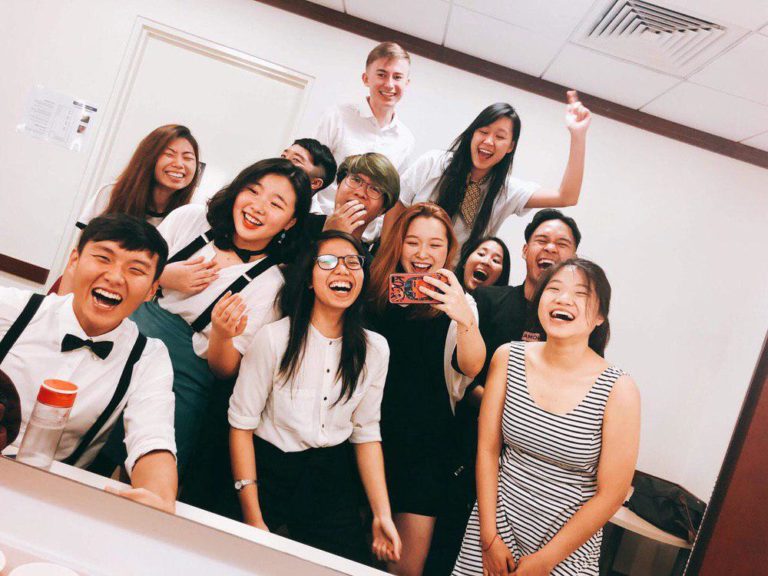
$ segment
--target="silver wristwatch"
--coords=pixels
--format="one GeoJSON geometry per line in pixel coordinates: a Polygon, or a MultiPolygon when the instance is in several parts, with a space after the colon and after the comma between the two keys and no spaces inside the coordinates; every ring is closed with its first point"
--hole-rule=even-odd
{"type": "Polygon", "coordinates": [[[240,492],[245,486],[253,484],[257,484],[257,481],[253,479],[239,479],[234,482],[234,487],[237,492],[240,492]]]}

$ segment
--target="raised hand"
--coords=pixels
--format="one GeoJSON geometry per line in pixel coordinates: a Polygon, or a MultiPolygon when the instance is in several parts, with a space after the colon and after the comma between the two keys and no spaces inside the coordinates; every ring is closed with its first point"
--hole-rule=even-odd
{"type": "Polygon", "coordinates": [[[571,134],[575,136],[583,136],[585,135],[591,121],[591,113],[579,100],[578,93],[574,90],[569,90],[567,93],[566,125],[571,134]]]}
{"type": "Polygon", "coordinates": [[[223,339],[231,339],[241,335],[245,330],[247,323],[246,305],[239,294],[233,294],[228,291],[215,305],[211,315],[212,332],[215,332],[217,337],[223,339]]]}
{"type": "Polygon", "coordinates": [[[206,261],[202,255],[182,262],[178,262],[167,265],[161,278],[161,286],[189,294],[195,294],[200,292],[209,286],[218,276],[218,272],[220,268],[219,264],[213,259],[206,261]]]}
{"type": "Polygon", "coordinates": [[[352,234],[360,227],[364,225],[366,213],[365,206],[358,200],[348,200],[345,204],[336,207],[333,213],[327,217],[323,230],[336,230],[352,234]]]}

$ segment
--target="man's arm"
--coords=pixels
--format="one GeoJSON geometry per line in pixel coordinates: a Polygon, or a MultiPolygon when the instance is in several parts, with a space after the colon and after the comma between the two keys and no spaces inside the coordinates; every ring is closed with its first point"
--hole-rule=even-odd
{"type": "Polygon", "coordinates": [[[169,452],[164,450],[149,452],[138,459],[132,471],[132,488],[125,490],[116,490],[110,487],[105,488],[106,491],[119,495],[126,498],[167,512],[174,513],[178,484],[178,480],[175,457],[169,452]]]}

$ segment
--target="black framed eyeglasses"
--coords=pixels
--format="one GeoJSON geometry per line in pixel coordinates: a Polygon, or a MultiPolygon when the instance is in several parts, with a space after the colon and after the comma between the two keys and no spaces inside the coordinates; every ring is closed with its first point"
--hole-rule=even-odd
{"type": "Polygon", "coordinates": [[[362,268],[365,261],[365,257],[357,254],[342,256],[338,256],[331,254],[323,254],[317,256],[315,259],[318,266],[323,270],[334,270],[342,260],[347,270],[358,270],[362,268]]]}
{"type": "Polygon", "coordinates": [[[365,187],[367,195],[373,199],[380,199],[384,194],[384,192],[380,186],[366,182],[358,174],[348,174],[345,180],[350,187],[356,190],[365,187]]]}

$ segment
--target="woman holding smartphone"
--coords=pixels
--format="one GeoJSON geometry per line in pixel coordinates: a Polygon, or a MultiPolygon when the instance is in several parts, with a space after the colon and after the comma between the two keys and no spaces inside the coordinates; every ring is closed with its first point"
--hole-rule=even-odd
{"type": "Polygon", "coordinates": [[[580,103],[576,91],[569,91],[567,96],[566,125],[570,133],[570,149],[568,161],[559,187],[555,189],[544,188],[535,183],[522,181],[511,176],[513,161],[521,133],[521,119],[509,103],[499,102],[486,107],[456,139],[448,151],[432,150],[421,156],[403,173],[399,203],[386,214],[382,236],[385,237],[398,215],[408,206],[416,202],[434,201],[450,215],[459,245],[486,235],[495,235],[505,220],[513,214],[521,215],[531,208],[572,206],[578,202],[583,178],[587,131],[591,116],[589,110],[580,103]]]}
{"type": "Polygon", "coordinates": [[[389,570],[394,574],[421,575],[429,549],[437,513],[446,495],[457,456],[452,434],[453,411],[465,388],[482,367],[485,356],[485,347],[479,331],[474,301],[464,293],[456,276],[446,268],[457,248],[450,221],[446,212],[434,204],[422,203],[409,207],[397,221],[387,242],[383,244],[372,266],[368,309],[371,328],[386,337],[390,350],[389,367],[382,405],[382,436],[388,484],[396,525],[403,542],[403,551],[399,561],[390,563],[389,570]],[[388,301],[389,276],[396,273],[425,274],[424,280],[431,288],[421,288],[422,292],[434,300],[434,304],[402,305],[388,301]],[[438,272],[445,280],[437,279],[438,272]]]}
{"type": "Polygon", "coordinates": [[[477,469],[478,503],[470,518],[463,543],[453,574],[482,576],[597,575],[602,527],[623,503],[631,484],[638,452],[640,421],[640,399],[634,380],[602,358],[609,336],[610,285],[601,267],[584,259],[569,259],[548,270],[541,279],[532,302],[547,338],[546,342],[513,342],[496,350],[487,379],[480,412],[477,469]]]}
{"type": "Polygon", "coordinates": [[[389,354],[385,339],[363,328],[360,295],[366,284],[366,251],[359,240],[340,231],[326,231],[307,249],[287,275],[286,284],[280,296],[280,305],[286,317],[261,329],[246,352],[230,404],[229,413],[232,468],[245,522],[267,531],[286,526],[292,539],[365,563],[369,557],[359,516],[357,481],[351,454],[352,450],[374,515],[373,526],[373,551],[380,560],[398,560],[401,542],[392,520],[385,479],[379,427],[380,407],[389,354]]]}

